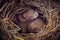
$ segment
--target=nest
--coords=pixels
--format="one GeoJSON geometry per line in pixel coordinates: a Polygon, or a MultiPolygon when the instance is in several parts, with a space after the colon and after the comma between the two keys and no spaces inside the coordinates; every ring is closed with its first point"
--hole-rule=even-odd
{"type": "Polygon", "coordinates": [[[14,1],[10,0],[5,0],[7,1],[4,1],[4,5],[3,2],[2,0],[1,2],[3,5],[0,6],[2,6],[0,10],[0,32],[1,40],[19,40],[15,38],[17,38],[17,36],[21,38],[24,38],[20,40],[45,40],[46,39],[55,33],[60,26],[60,7],[59,3],[56,2],[51,0],[52,1],[44,0],[36,0],[38,1],[34,0],[33,1],[31,0],[32,1],[26,0],[12,0],[14,1]],[[36,14],[33,14],[34,13],[36,14]]]}

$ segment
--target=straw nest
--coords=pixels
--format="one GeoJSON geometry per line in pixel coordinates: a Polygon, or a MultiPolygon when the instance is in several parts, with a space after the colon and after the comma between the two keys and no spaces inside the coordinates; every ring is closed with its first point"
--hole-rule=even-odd
{"type": "MultiPolygon", "coordinates": [[[[1,7],[0,12],[0,35],[2,40],[45,40],[46,39],[55,33],[60,27],[60,4],[59,6],[60,3],[58,3],[54,1],[50,0],[51,1],[45,0],[36,0],[38,1],[35,0],[31,1],[33,0],[28,1],[30,0],[12,0],[14,1],[10,0],[6,0],[4,3],[5,4],[1,7]],[[31,13],[35,13],[36,14],[31,14],[31,13]],[[35,27],[35,31],[34,29],[35,27]]],[[[4,1],[1,2],[2,4],[3,2],[4,1]]]]}

